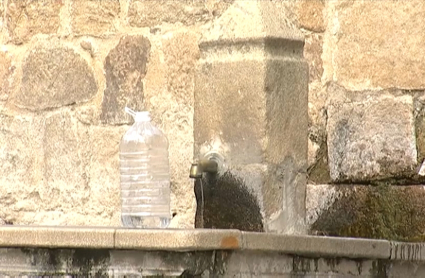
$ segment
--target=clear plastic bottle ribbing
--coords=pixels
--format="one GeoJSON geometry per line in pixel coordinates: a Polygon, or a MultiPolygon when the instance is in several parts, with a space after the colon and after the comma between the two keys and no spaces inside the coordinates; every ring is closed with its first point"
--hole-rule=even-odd
{"type": "Polygon", "coordinates": [[[126,132],[121,141],[120,146],[120,175],[122,212],[121,216],[123,227],[144,228],[166,228],[169,224],[171,219],[170,202],[170,182],[168,148],[168,142],[166,136],[157,128],[152,124],[149,112],[135,112],[127,108],[126,111],[134,117],[135,122],[131,128],[126,132]]]}

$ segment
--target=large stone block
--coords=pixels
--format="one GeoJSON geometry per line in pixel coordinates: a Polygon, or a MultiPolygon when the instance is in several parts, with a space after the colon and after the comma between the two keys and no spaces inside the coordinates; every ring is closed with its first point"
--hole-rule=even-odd
{"type": "Polygon", "coordinates": [[[126,115],[124,111],[125,105],[135,110],[143,110],[144,92],[142,80],[146,74],[146,65],[150,51],[151,45],[148,39],[142,36],[123,36],[120,40],[117,46],[111,50],[105,60],[104,65],[106,77],[106,87],[102,104],[102,112],[100,116],[103,123],[114,124],[130,123],[130,116],[126,115]]]}
{"type": "Polygon", "coordinates": [[[417,155],[414,126],[412,97],[408,95],[402,95],[385,91],[381,92],[356,92],[351,94],[336,86],[330,86],[330,94],[334,96],[328,107],[327,141],[330,172],[333,181],[361,181],[404,176],[411,173],[417,163],[417,155]],[[369,98],[361,98],[363,94],[368,94],[369,98]]]}
{"type": "Polygon", "coordinates": [[[21,86],[13,97],[13,103],[19,106],[27,108],[31,110],[41,110],[59,107],[87,101],[91,99],[97,92],[98,87],[92,70],[84,59],[72,49],[65,47],[58,46],[52,43],[52,46],[38,46],[30,50],[25,59],[22,66],[22,75],[21,86]]]}
{"type": "Polygon", "coordinates": [[[76,0],[71,2],[71,17],[72,31],[78,35],[101,35],[106,32],[113,31],[114,25],[114,20],[119,16],[120,10],[120,5],[119,0],[97,1],[99,0],[83,0],[85,1],[76,0]]]}
{"type": "MultiPolygon", "coordinates": [[[[253,167],[260,171],[254,177],[241,179],[236,182],[230,179],[224,179],[222,183],[237,184],[242,182],[241,188],[250,183],[261,211],[264,230],[285,233],[302,233],[304,229],[304,208],[307,159],[307,140],[308,124],[307,107],[308,65],[303,59],[303,40],[301,34],[289,24],[281,10],[282,6],[275,3],[260,1],[236,1],[203,35],[200,43],[201,57],[195,77],[195,113],[194,120],[195,158],[213,150],[224,156],[224,168],[235,177],[239,171],[245,172],[253,167]]],[[[213,208],[217,214],[225,210],[224,200],[222,210],[217,206],[213,208]]],[[[206,211],[205,215],[212,215],[212,211],[206,211]]],[[[241,189],[241,195],[246,194],[241,189]]]]}
{"type": "MultiPolygon", "coordinates": [[[[121,226],[120,176],[119,169],[119,144],[123,135],[129,126],[107,127],[91,127],[88,131],[88,144],[82,144],[83,150],[83,157],[91,157],[85,166],[86,174],[88,178],[88,188],[83,189],[89,192],[88,201],[84,207],[84,212],[88,215],[95,215],[98,217],[88,221],[93,225],[121,226]]],[[[83,222],[83,226],[88,224],[83,222]]],[[[79,194],[85,194],[84,191],[79,194]]],[[[83,219],[79,219],[81,222],[83,219]]]]}
{"type": "Polygon", "coordinates": [[[41,199],[40,194],[40,189],[43,185],[42,171],[43,159],[42,145],[43,129],[43,120],[38,117],[31,118],[21,117],[15,117],[4,115],[0,115],[0,141],[1,145],[0,164],[0,178],[2,186],[0,188],[0,195],[3,204],[0,209],[0,218],[9,222],[14,222],[19,221],[23,214],[27,211],[36,211],[40,206],[41,199]]]}
{"type": "Polygon", "coordinates": [[[333,50],[334,75],[340,84],[351,89],[386,88],[396,87],[410,89],[425,87],[425,67],[418,66],[425,62],[424,57],[421,53],[421,47],[425,42],[425,34],[422,27],[425,23],[423,15],[425,8],[422,0],[402,1],[333,1],[329,3],[333,12],[328,15],[335,38],[335,44],[328,47],[333,50]]]}
{"type": "Polygon", "coordinates": [[[128,16],[130,25],[136,27],[151,27],[165,22],[172,23],[180,22],[186,25],[192,25],[205,22],[221,15],[234,0],[190,1],[186,0],[180,1],[166,1],[168,0],[152,1],[136,0],[131,2],[129,7],[128,16]]]}
{"type": "Polygon", "coordinates": [[[12,64],[11,63],[11,59],[8,53],[6,52],[0,51],[0,101],[3,101],[8,99],[11,84],[11,80],[10,79],[13,72],[12,64]]]}
{"type": "Polygon", "coordinates": [[[425,228],[425,189],[423,185],[413,186],[392,186],[388,184],[375,185],[377,186],[357,185],[307,185],[307,208],[308,222],[312,233],[333,236],[355,237],[384,239],[402,241],[423,241],[425,228]]]}
{"type": "Polygon", "coordinates": [[[47,34],[52,34],[58,31],[60,24],[60,10],[63,5],[63,1],[57,0],[42,0],[38,1],[28,0],[10,0],[4,2],[8,5],[6,9],[7,13],[7,27],[12,40],[16,44],[20,44],[29,40],[30,37],[38,33],[47,34]]]}
{"type": "Polygon", "coordinates": [[[326,27],[325,24],[323,12],[325,5],[324,0],[302,0],[297,2],[297,15],[299,26],[306,29],[316,32],[324,32],[326,27]]]}
{"type": "Polygon", "coordinates": [[[83,157],[82,148],[88,141],[87,132],[83,133],[84,137],[80,139],[78,132],[83,130],[77,127],[78,123],[73,120],[68,112],[60,112],[46,118],[45,123],[45,130],[43,139],[44,161],[44,175],[45,187],[41,193],[41,197],[47,210],[54,210],[61,209],[70,210],[73,208],[81,208],[88,200],[88,184],[89,178],[85,171],[85,164],[89,158],[83,157]]]}
{"type": "Polygon", "coordinates": [[[266,95],[257,93],[264,90],[264,80],[266,69],[266,62],[252,60],[223,63],[214,63],[214,61],[205,61],[199,65],[196,76],[195,91],[195,116],[194,121],[195,155],[199,154],[203,144],[214,145],[211,141],[217,137],[228,146],[225,155],[228,163],[235,165],[261,163],[266,149],[266,140],[263,136],[266,132],[266,95]]]}
{"type": "Polygon", "coordinates": [[[171,32],[164,36],[160,37],[158,41],[152,41],[153,46],[150,54],[149,69],[144,81],[145,86],[144,90],[145,104],[146,109],[151,111],[154,122],[160,126],[167,136],[169,141],[169,154],[172,192],[171,197],[174,217],[170,225],[174,227],[185,228],[193,228],[194,224],[196,207],[193,181],[189,177],[189,168],[193,160],[193,106],[194,74],[196,62],[199,58],[199,50],[197,42],[199,38],[199,34],[184,29],[179,31],[171,32]]]}

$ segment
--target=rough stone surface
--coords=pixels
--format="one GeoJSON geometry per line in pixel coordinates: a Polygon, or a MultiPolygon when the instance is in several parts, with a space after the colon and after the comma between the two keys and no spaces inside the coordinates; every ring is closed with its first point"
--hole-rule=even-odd
{"type": "Polygon", "coordinates": [[[241,232],[244,243],[244,249],[248,250],[267,251],[277,251],[286,254],[296,254],[308,256],[328,256],[333,258],[337,257],[352,258],[371,258],[388,259],[390,252],[390,242],[385,240],[358,239],[348,238],[326,237],[316,237],[304,235],[281,235],[269,233],[259,233],[241,232]]]}
{"type": "Polygon", "coordinates": [[[228,164],[235,165],[245,165],[261,162],[265,144],[265,138],[261,135],[266,134],[265,110],[265,94],[257,94],[264,90],[262,76],[265,76],[265,65],[260,61],[243,61],[223,64],[210,61],[200,64],[196,74],[194,131],[195,141],[195,155],[199,155],[203,144],[214,145],[212,141],[217,137],[228,146],[226,153],[222,153],[226,159],[228,164]],[[249,77],[252,76],[260,77],[255,79],[249,77]],[[239,109],[238,113],[234,112],[239,109]]]}
{"type": "Polygon", "coordinates": [[[72,31],[79,35],[101,35],[106,32],[114,30],[114,21],[118,16],[120,12],[120,5],[119,0],[97,1],[99,0],[86,0],[82,1],[72,1],[71,5],[72,31]]]}
{"type": "Polygon", "coordinates": [[[32,110],[41,110],[59,107],[87,101],[91,99],[97,92],[98,87],[92,71],[85,60],[71,49],[64,47],[37,47],[29,51],[22,66],[22,76],[21,87],[13,98],[13,103],[19,106],[32,110]]]}
{"type": "Polygon", "coordinates": [[[101,228],[97,227],[97,229],[80,227],[51,227],[29,226],[15,226],[8,225],[1,227],[0,232],[1,236],[0,245],[4,246],[29,247],[66,248],[106,248],[110,249],[114,248],[115,239],[114,239],[116,230],[111,228],[101,228]]]}
{"type": "Polygon", "coordinates": [[[333,185],[321,184],[308,184],[306,192],[306,224],[309,226],[316,222],[320,215],[330,207],[341,194],[337,189],[337,187],[333,185]]]}
{"type": "Polygon", "coordinates": [[[219,1],[215,0],[203,1],[190,1],[186,0],[180,1],[169,1],[165,0],[155,1],[149,1],[137,0],[131,2],[128,13],[128,17],[130,25],[136,27],[150,27],[158,25],[164,22],[171,23],[175,23],[180,22],[186,25],[193,25],[199,23],[203,23],[221,15],[234,0],[229,0],[219,1]]]}
{"type": "Polygon", "coordinates": [[[88,191],[88,201],[84,208],[85,213],[89,215],[97,215],[91,219],[86,219],[82,218],[78,219],[80,225],[94,225],[121,226],[121,213],[120,188],[119,165],[119,144],[123,135],[129,126],[107,127],[96,126],[88,129],[88,143],[82,143],[82,157],[91,157],[85,166],[86,174],[88,178],[88,188],[79,194],[86,194],[85,191],[88,191]]]}
{"type": "Polygon", "coordinates": [[[225,158],[225,165],[234,176],[234,170],[259,165],[267,169],[267,175],[262,179],[261,167],[256,179],[256,186],[252,186],[262,213],[264,230],[282,233],[303,233],[305,212],[305,181],[307,162],[307,88],[308,78],[307,65],[302,58],[303,44],[298,31],[277,12],[276,3],[261,1],[237,1],[204,33],[200,43],[201,51],[201,59],[195,77],[195,112],[194,121],[195,155],[202,154],[211,150],[220,152],[225,158]]]}
{"type": "Polygon", "coordinates": [[[315,164],[320,163],[320,156],[326,143],[326,108],[327,92],[321,81],[324,72],[323,67],[322,55],[323,51],[323,34],[306,34],[304,52],[304,56],[308,62],[309,66],[309,97],[308,95],[309,102],[308,106],[309,124],[308,163],[309,167],[315,167],[315,164]]]}
{"type": "Polygon", "coordinates": [[[51,34],[58,31],[60,24],[60,10],[64,2],[60,0],[42,0],[38,1],[26,0],[9,0],[5,3],[9,4],[6,9],[7,13],[7,25],[12,41],[16,44],[21,44],[29,40],[30,37],[38,33],[47,34],[51,34]]]}
{"type": "Polygon", "coordinates": [[[297,15],[299,26],[306,29],[316,32],[324,32],[326,27],[325,24],[323,12],[324,10],[325,4],[323,0],[302,0],[297,2],[297,15]]]}
{"type": "MultiPolygon", "coordinates": [[[[310,183],[321,184],[345,181],[387,179],[397,184],[423,183],[424,178],[416,176],[415,148],[420,164],[425,158],[425,123],[421,103],[425,103],[421,47],[425,38],[422,31],[424,6],[421,0],[401,1],[333,1],[310,0],[294,1],[238,1],[218,0],[196,1],[143,1],[6,0],[0,2],[0,114],[10,114],[1,120],[4,132],[0,137],[6,150],[0,163],[4,167],[1,218],[20,224],[38,224],[119,225],[119,193],[117,145],[127,126],[109,126],[130,123],[132,119],[123,113],[124,105],[151,111],[153,120],[168,136],[170,143],[170,161],[172,180],[172,227],[192,228],[196,207],[193,181],[187,177],[192,158],[211,149],[220,149],[232,170],[255,195],[262,212],[279,223],[282,215],[274,212],[285,204],[294,205],[283,195],[292,196],[296,191],[286,192],[285,183],[302,182],[304,165],[275,155],[283,150],[292,149],[292,143],[278,136],[282,129],[291,131],[291,140],[304,135],[303,118],[296,117],[289,122],[279,116],[271,117],[263,106],[266,102],[278,111],[294,111],[294,107],[285,107],[286,97],[272,90],[273,86],[282,87],[278,82],[260,83],[255,79],[281,69],[270,63],[259,64],[265,47],[269,56],[280,60],[287,56],[293,61],[300,58],[299,45],[254,42],[257,38],[283,36],[298,40],[305,36],[304,56],[308,62],[309,72],[308,174],[310,183]],[[218,72],[211,75],[216,81],[207,83],[201,90],[211,92],[194,103],[194,66],[201,55],[206,72],[218,72]],[[58,148],[43,146],[44,122],[48,124],[48,133],[56,135],[58,148]],[[351,125],[349,140],[343,140],[337,132],[337,123],[344,120],[351,125]],[[67,197],[76,200],[76,205],[58,205],[59,201],[66,203],[65,194],[70,191],[64,181],[68,174],[71,186],[79,189],[67,197]],[[265,135],[270,124],[281,128],[272,141],[265,135]],[[43,164],[45,151],[48,157],[58,155],[58,163],[51,161],[47,169],[43,164]],[[228,43],[238,39],[250,41],[224,47],[213,42],[228,43]],[[353,93],[332,89],[335,82],[349,89],[353,93]],[[195,106],[206,115],[195,118],[195,130],[193,115],[195,106]],[[248,60],[252,63],[240,70],[235,63],[248,60]],[[44,172],[49,173],[51,189],[44,185],[44,172]],[[258,95],[268,86],[271,99],[258,95]],[[75,152],[68,154],[64,146],[68,141],[75,152]],[[249,96],[244,88],[249,86],[258,92],[249,96]],[[385,91],[390,87],[415,90],[409,91],[385,91]],[[50,195],[59,197],[50,210],[50,195]],[[242,88],[226,94],[220,92],[232,90],[232,85],[242,88]],[[62,166],[68,158],[73,169],[62,166]],[[12,150],[23,157],[13,159],[12,150]],[[268,183],[270,189],[263,192],[262,187],[268,183]],[[194,131],[199,140],[194,147],[194,131]],[[130,34],[118,42],[121,34],[130,34]],[[72,182],[87,181],[84,186],[72,182]],[[228,63],[220,68],[215,63],[228,63]],[[371,88],[381,91],[363,91],[371,88]],[[406,98],[413,97],[413,104],[406,98]]],[[[294,65],[286,77],[298,75],[294,65]]],[[[300,141],[294,146],[293,152],[303,145],[300,141]]]]}
{"type": "Polygon", "coordinates": [[[127,127],[88,127],[76,121],[70,111],[54,112],[46,117],[24,117],[0,116],[1,127],[0,141],[2,145],[1,165],[2,179],[1,200],[4,205],[0,210],[0,218],[10,224],[73,225],[87,226],[92,225],[107,225],[120,226],[120,202],[118,160],[118,143],[127,127]]]}
{"type": "MultiPolygon", "coordinates": [[[[24,273],[29,276],[82,276],[86,277],[99,276],[103,277],[152,276],[213,276],[218,278],[243,277],[280,277],[284,278],[297,277],[333,277],[337,278],[352,277],[362,277],[366,278],[381,277],[422,277],[425,272],[423,261],[411,261],[404,259],[396,261],[388,259],[389,253],[385,259],[370,258],[366,254],[373,253],[380,250],[379,245],[374,243],[358,244],[359,240],[343,240],[337,246],[345,249],[342,253],[348,253],[349,249],[360,250],[361,257],[352,259],[339,256],[327,257],[315,252],[313,257],[306,257],[299,253],[291,254],[277,251],[267,252],[244,250],[231,251],[213,250],[202,251],[195,248],[190,248],[181,252],[175,252],[144,250],[114,250],[85,248],[59,249],[39,248],[0,248],[0,275],[5,276],[20,276],[24,273]],[[361,252],[363,246],[368,246],[365,252],[361,252]]],[[[318,244],[324,242],[332,248],[336,247],[332,243],[339,240],[328,240],[324,239],[312,240],[318,244]]],[[[299,238],[301,243],[310,242],[299,238]]]]}
{"type": "Polygon", "coordinates": [[[323,74],[323,62],[321,57],[323,50],[323,34],[308,34],[305,39],[304,52],[304,58],[308,61],[309,67],[309,81],[310,83],[314,81],[320,81],[323,74]]]}
{"type": "Polygon", "coordinates": [[[217,41],[246,40],[262,38],[266,36],[278,38],[283,36],[284,38],[296,41],[303,41],[303,36],[292,20],[290,20],[291,16],[290,10],[293,6],[291,1],[243,1],[237,0],[218,19],[213,22],[203,34],[201,43],[204,43],[217,41]]]}
{"type": "Polygon", "coordinates": [[[412,89],[425,87],[425,69],[419,65],[424,63],[421,47],[425,42],[425,34],[422,27],[425,23],[423,15],[425,8],[422,0],[414,0],[410,1],[392,1],[388,2],[378,1],[332,1],[329,5],[336,5],[329,16],[332,23],[333,35],[337,38],[336,45],[329,46],[334,52],[334,75],[340,84],[350,89],[389,88],[394,87],[412,89]]]}
{"type": "MultiPolygon", "coordinates": [[[[327,145],[326,140],[316,147],[318,150],[314,154],[314,161],[310,164],[308,168],[308,182],[316,184],[326,183],[330,183],[331,181],[329,166],[328,153],[328,149],[327,145]]],[[[309,140],[310,142],[313,140],[309,140]]]]}
{"type": "Polygon", "coordinates": [[[188,230],[182,229],[165,229],[159,230],[137,229],[116,229],[115,237],[115,248],[120,249],[162,250],[165,251],[180,251],[195,250],[199,251],[219,249],[220,250],[233,250],[242,248],[243,243],[241,233],[239,230],[235,230],[197,229],[199,230],[192,229],[188,230]]]}
{"type": "Polygon", "coordinates": [[[336,97],[330,103],[328,110],[327,138],[330,173],[332,180],[337,181],[351,180],[360,181],[404,176],[416,168],[417,158],[413,113],[412,97],[408,95],[395,95],[385,91],[376,93],[370,92],[362,92],[363,96],[367,94],[368,98],[359,98],[360,93],[346,93],[341,88],[333,86],[331,94],[336,97]]]}
{"type": "Polygon", "coordinates": [[[43,141],[44,157],[44,186],[39,189],[42,206],[46,212],[37,214],[35,221],[41,224],[72,225],[102,225],[119,224],[119,222],[111,220],[114,213],[119,212],[119,183],[114,183],[116,175],[110,169],[117,171],[117,138],[110,133],[107,141],[103,142],[106,138],[98,136],[106,134],[97,129],[91,132],[87,127],[75,120],[70,112],[60,112],[47,117],[45,121],[45,129],[43,141]],[[104,159],[104,164],[100,168],[98,164],[100,159],[104,159]],[[99,177],[100,174],[107,174],[108,176],[99,177]]]}
{"type": "Polygon", "coordinates": [[[140,111],[144,109],[143,104],[144,100],[142,79],[146,76],[146,65],[150,51],[151,45],[148,39],[142,36],[123,36],[120,40],[117,46],[111,50],[105,60],[104,65],[106,76],[106,87],[102,104],[102,109],[101,120],[103,123],[116,124],[130,123],[132,118],[123,111],[126,106],[136,111],[140,111]]]}
{"type": "Polygon", "coordinates": [[[152,117],[165,133],[169,141],[169,146],[172,196],[172,210],[175,215],[170,225],[174,227],[185,228],[192,228],[194,224],[196,205],[194,193],[194,183],[189,177],[189,169],[193,159],[193,105],[194,75],[195,65],[199,57],[199,49],[197,43],[200,34],[184,30],[173,32],[161,37],[161,41],[153,42],[158,49],[151,53],[148,72],[145,79],[145,104],[147,109],[152,112],[152,117]]]}
{"type": "Polygon", "coordinates": [[[336,236],[370,238],[404,241],[424,241],[425,221],[424,217],[425,209],[425,190],[424,186],[392,186],[388,184],[381,184],[374,186],[361,186],[345,185],[323,186],[319,187],[313,186],[309,186],[308,195],[308,203],[314,206],[316,203],[321,209],[309,207],[310,214],[311,232],[329,236],[336,236]],[[316,200],[322,198],[326,201],[316,200]]]}
{"type": "MultiPolygon", "coordinates": [[[[19,117],[15,118],[11,116],[4,115],[0,115],[0,131],[1,152],[0,159],[2,162],[0,167],[1,175],[1,183],[0,194],[3,205],[0,209],[0,218],[5,220],[8,223],[20,222],[26,211],[34,211],[40,208],[41,197],[39,191],[43,184],[41,176],[42,172],[40,165],[43,165],[42,142],[42,132],[43,126],[42,119],[37,117],[31,118],[19,117]]],[[[29,223],[34,223],[34,219],[31,220],[27,219],[29,223]]]]}
{"type": "Polygon", "coordinates": [[[14,69],[11,64],[11,59],[8,53],[6,52],[0,51],[0,101],[3,101],[8,99],[11,83],[10,79],[14,69]]]}
{"type": "MultiPolygon", "coordinates": [[[[57,113],[47,118],[45,122],[45,131],[43,140],[44,158],[44,181],[46,182],[44,190],[41,195],[41,199],[45,203],[48,210],[55,210],[59,208],[69,210],[75,207],[83,207],[88,200],[88,178],[84,170],[84,162],[82,155],[82,150],[77,133],[78,128],[72,120],[70,113],[57,113]]],[[[89,138],[84,138],[85,142],[89,138]]]]}

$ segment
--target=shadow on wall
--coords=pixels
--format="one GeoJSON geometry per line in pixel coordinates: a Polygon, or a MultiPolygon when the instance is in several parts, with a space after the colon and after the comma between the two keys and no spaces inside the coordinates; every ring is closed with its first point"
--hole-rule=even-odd
{"type": "Polygon", "coordinates": [[[219,176],[211,174],[207,174],[201,179],[195,180],[195,194],[197,203],[197,207],[195,219],[195,228],[233,229],[237,229],[247,231],[264,232],[260,207],[257,200],[244,184],[242,180],[236,177],[228,171],[222,175],[219,176]],[[202,194],[202,187],[203,189],[203,197],[202,194]]]}

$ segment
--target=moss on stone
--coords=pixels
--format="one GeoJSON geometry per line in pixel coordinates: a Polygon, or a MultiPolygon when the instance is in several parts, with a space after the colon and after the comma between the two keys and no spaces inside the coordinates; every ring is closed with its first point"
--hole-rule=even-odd
{"type": "Polygon", "coordinates": [[[341,197],[334,202],[333,205],[323,212],[316,222],[312,226],[312,230],[317,231],[332,236],[356,237],[367,238],[395,240],[400,241],[423,241],[425,237],[425,191],[422,186],[393,186],[386,184],[380,184],[375,186],[337,186],[341,197]]]}

